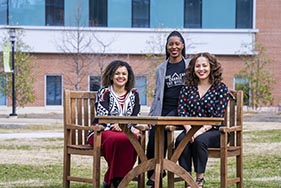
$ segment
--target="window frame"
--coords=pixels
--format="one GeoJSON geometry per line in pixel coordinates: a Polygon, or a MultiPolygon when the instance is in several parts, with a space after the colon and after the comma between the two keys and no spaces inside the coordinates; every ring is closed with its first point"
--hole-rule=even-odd
{"type": "MultiPolygon", "coordinates": [[[[0,102],[0,106],[7,106],[7,95],[5,94],[0,93],[0,102]],[[2,100],[3,102],[2,104],[1,102],[2,100]]],[[[7,87],[7,79],[5,75],[0,75],[0,87],[3,88],[7,87]]],[[[5,89],[2,90],[5,91],[5,89]]]]}
{"type": "Polygon", "coordinates": [[[48,26],[64,26],[65,22],[64,20],[65,16],[65,1],[63,0],[46,0],[45,3],[45,25],[48,26]],[[62,5],[63,7],[58,6],[58,8],[56,8],[56,5],[62,5]],[[59,13],[55,13],[60,11],[61,15],[59,15],[59,13]],[[55,19],[59,17],[60,17],[61,16],[61,19],[55,19]],[[49,21],[49,15],[51,16],[49,21]],[[62,1],[64,2],[61,2],[62,1]],[[61,3],[58,3],[59,2],[61,3]],[[53,14],[50,14],[51,13],[53,14]]]}
{"type": "Polygon", "coordinates": [[[147,85],[148,81],[147,76],[141,75],[137,75],[139,76],[135,76],[135,88],[138,90],[140,98],[140,104],[143,105],[147,105],[148,103],[147,87],[147,85]],[[141,79],[143,81],[142,77],[143,79],[144,77],[144,82],[143,86],[138,86],[139,82],[137,81],[141,79]],[[144,93],[141,92],[143,91],[144,93]]]}
{"type": "Polygon", "coordinates": [[[248,79],[244,77],[239,76],[235,75],[233,79],[234,83],[234,89],[237,90],[243,90],[244,95],[243,97],[243,101],[244,105],[248,106],[250,103],[250,83],[248,79]]]}
{"type": "MultiPolygon", "coordinates": [[[[239,13],[238,13],[240,6],[239,7],[239,2],[243,1],[241,0],[236,0],[236,7],[235,24],[235,28],[238,29],[252,29],[254,26],[254,13],[253,15],[254,9],[254,2],[255,4],[254,0],[248,0],[247,1],[249,1],[249,5],[247,6],[249,6],[251,10],[249,11],[245,11],[245,10],[244,8],[244,13],[250,14],[247,16],[251,16],[249,18],[245,18],[245,16],[239,16],[239,13]],[[250,20],[248,24],[246,25],[237,25],[239,24],[243,24],[238,22],[239,18],[242,18],[244,20],[250,20]]],[[[245,0],[242,0],[244,1],[245,1],[245,0]]]]}
{"type": "Polygon", "coordinates": [[[89,0],[89,26],[92,27],[108,27],[108,0],[89,0]],[[99,21],[96,24],[95,20],[99,21]],[[101,21],[103,23],[98,23],[101,21]],[[105,12],[102,12],[103,11],[105,12]],[[96,13],[97,12],[99,13],[96,13]]]}
{"type": "Polygon", "coordinates": [[[95,75],[90,75],[89,78],[89,91],[97,91],[102,87],[101,82],[101,76],[95,75]],[[95,87],[96,85],[98,89],[91,89],[95,87]],[[99,83],[99,88],[97,84],[94,83],[99,83]]]}
{"type": "MultiPolygon", "coordinates": [[[[5,20],[1,23],[0,24],[1,25],[9,25],[9,0],[5,0],[7,2],[4,2],[4,0],[3,1],[3,5],[6,6],[6,9],[3,8],[3,14],[5,19],[2,20],[5,20]],[[6,12],[6,16],[5,14],[6,12]]],[[[0,16],[1,18],[1,14],[0,16]]]]}
{"type": "Polygon", "coordinates": [[[63,104],[63,75],[46,75],[45,78],[45,103],[46,106],[62,106],[63,104]],[[60,77],[61,83],[60,83],[61,85],[59,89],[60,93],[60,99],[59,103],[61,104],[48,104],[48,77],[60,77]]]}
{"type": "MultiPolygon", "coordinates": [[[[132,13],[131,27],[134,28],[150,28],[150,9],[151,4],[150,0],[144,0],[142,1],[145,5],[145,2],[143,1],[147,1],[148,3],[147,7],[144,8],[147,8],[147,15],[142,17],[146,17],[145,24],[141,24],[138,22],[137,24],[137,19],[135,18],[136,14],[134,14],[135,12],[135,8],[134,3],[138,3],[134,1],[136,1],[137,0],[132,0],[131,7],[132,5],[131,11],[132,11],[131,15],[132,13]]],[[[139,8],[138,6],[135,7],[139,8]]],[[[141,8],[143,8],[142,6],[141,8]]]]}
{"type": "MultiPolygon", "coordinates": [[[[202,2],[203,4],[202,0],[188,0],[184,0],[184,18],[183,23],[184,21],[183,26],[185,28],[202,28],[202,2]],[[188,13],[187,6],[189,2],[190,1],[194,1],[198,2],[199,1],[199,9],[200,9],[198,14],[200,15],[198,15],[199,19],[199,23],[197,23],[198,25],[197,27],[193,26],[192,27],[190,22],[189,24],[188,22],[188,18],[187,11],[188,13]]],[[[193,22],[192,24],[195,25],[193,22]]]]}

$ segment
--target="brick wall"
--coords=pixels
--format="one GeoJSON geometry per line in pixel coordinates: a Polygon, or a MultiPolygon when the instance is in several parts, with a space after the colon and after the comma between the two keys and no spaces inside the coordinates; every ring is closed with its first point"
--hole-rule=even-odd
{"type": "Polygon", "coordinates": [[[267,54],[272,60],[272,64],[266,68],[274,75],[275,83],[272,91],[274,99],[273,105],[276,106],[281,103],[281,83],[280,85],[281,76],[280,72],[281,66],[281,23],[280,19],[281,1],[279,0],[256,0],[256,28],[260,30],[257,35],[257,42],[262,44],[267,50],[267,54]]]}

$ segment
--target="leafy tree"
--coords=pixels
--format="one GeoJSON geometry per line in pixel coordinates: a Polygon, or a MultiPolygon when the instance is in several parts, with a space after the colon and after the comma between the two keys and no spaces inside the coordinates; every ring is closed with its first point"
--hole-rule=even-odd
{"type": "MultiPolygon", "coordinates": [[[[15,68],[14,72],[15,76],[15,91],[16,102],[17,106],[23,107],[27,104],[29,103],[33,103],[35,101],[35,97],[33,89],[33,85],[35,80],[33,76],[32,75],[32,70],[34,66],[34,61],[33,63],[34,58],[29,52],[31,48],[26,44],[24,43],[22,39],[24,35],[24,31],[19,29],[17,29],[16,34],[17,38],[15,42],[15,68]]],[[[8,87],[2,87],[0,88],[0,92],[10,98],[12,98],[12,74],[10,73],[0,72],[1,76],[6,78],[6,86],[8,87]]],[[[8,37],[6,37],[2,40],[5,42],[1,45],[3,45],[9,41],[8,37]]],[[[1,58],[1,66],[3,66],[3,58],[1,58]]]]}
{"type": "Polygon", "coordinates": [[[256,44],[255,48],[257,52],[255,55],[251,56],[242,56],[242,57],[244,61],[244,66],[240,71],[238,74],[238,77],[243,78],[248,81],[249,97],[249,106],[255,109],[263,105],[271,105],[273,100],[273,99],[271,88],[273,83],[274,85],[273,75],[265,68],[268,66],[272,63],[272,61],[268,56],[266,53],[266,49],[261,45],[260,44],[256,44]]]}

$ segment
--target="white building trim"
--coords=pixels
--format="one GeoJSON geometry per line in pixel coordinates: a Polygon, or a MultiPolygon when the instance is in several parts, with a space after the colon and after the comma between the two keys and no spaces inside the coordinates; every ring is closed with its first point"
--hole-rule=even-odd
{"type": "MultiPolygon", "coordinates": [[[[91,47],[82,52],[87,53],[95,53],[118,54],[164,54],[164,47],[167,35],[175,29],[172,29],[122,28],[96,28],[84,27],[86,28],[79,28],[88,35],[85,35],[90,38],[94,38],[94,36],[104,44],[110,44],[105,49],[94,39],[91,47]]],[[[188,54],[192,54],[204,51],[207,51],[217,55],[228,55],[249,54],[253,54],[254,51],[255,35],[258,31],[257,29],[176,29],[182,33],[186,41],[186,50],[188,54]]],[[[25,31],[23,41],[31,47],[33,53],[62,53],[58,46],[60,45],[62,40],[66,35],[66,33],[72,32],[76,32],[76,27],[38,27],[24,26],[20,28],[25,31]]],[[[0,38],[7,36],[8,37],[7,31],[10,27],[0,26],[0,38]]],[[[2,45],[0,48],[2,52],[2,45]]]]}

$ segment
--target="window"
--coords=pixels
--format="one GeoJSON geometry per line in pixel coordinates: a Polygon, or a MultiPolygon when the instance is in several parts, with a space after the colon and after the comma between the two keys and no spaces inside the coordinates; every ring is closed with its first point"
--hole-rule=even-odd
{"type": "Polygon", "coordinates": [[[253,0],[236,0],[236,28],[252,28],[253,26],[253,0]]]}
{"type": "Polygon", "coordinates": [[[89,90],[92,91],[98,91],[101,87],[101,77],[99,76],[90,76],[90,86],[89,90]]]}
{"type": "Polygon", "coordinates": [[[0,19],[1,17],[0,21],[0,25],[7,25],[9,24],[8,19],[8,0],[0,0],[0,19]]]}
{"type": "Polygon", "coordinates": [[[140,101],[141,105],[147,105],[147,78],[144,76],[136,76],[136,83],[135,87],[138,91],[140,96],[140,101]]]}
{"type": "Polygon", "coordinates": [[[150,0],[132,0],[132,27],[141,28],[149,28],[150,26],[150,0]]]}
{"type": "Polygon", "coordinates": [[[107,0],[89,0],[89,17],[90,15],[89,21],[89,25],[92,26],[103,27],[107,27],[107,0]]]}
{"type": "Polygon", "coordinates": [[[46,105],[62,105],[62,76],[46,76],[46,105]]]}
{"type": "Polygon", "coordinates": [[[6,105],[6,100],[7,102],[6,95],[1,92],[5,92],[5,91],[4,87],[5,89],[7,84],[5,76],[1,75],[0,76],[0,90],[1,88],[0,97],[0,105],[6,105]]]}
{"type": "Polygon", "coordinates": [[[244,93],[243,99],[244,101],[244,105],[249,105],[249,101],[250,97],[249,92],[250,94],[250,84],[248,80],[248,79],[241,77],[236,76],[234,79],[235,86],[235,90],[242,90],[244,93]]]}
{"type": "Polygon", "coordinates": [[[64,24],[64,0],[46,0],[46,18],[45,16],[46,21],[46,25],[49,26],[63,26],[64,24]]]}
{"type": "Polygon", "coordinates": [[[201,28],[202,26],[202,0],[185,0],[184,3],[184,28],[201,28]]]}

